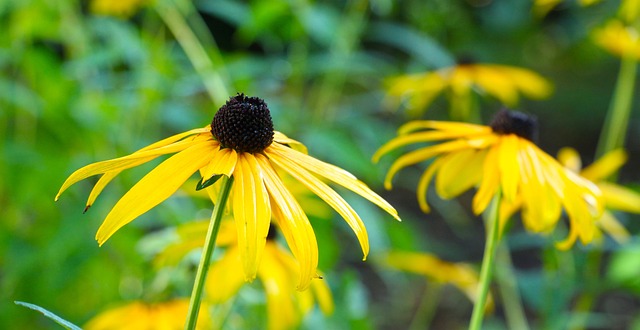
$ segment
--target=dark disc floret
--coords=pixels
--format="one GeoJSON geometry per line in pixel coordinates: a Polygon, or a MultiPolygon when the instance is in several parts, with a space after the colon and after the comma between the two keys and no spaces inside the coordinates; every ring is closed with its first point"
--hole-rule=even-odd
{"type": "Polygon", "coordinates": [[[230,98],[218,111],[215,115],[211,124],[211,133],[220,143],[223,148],[231,148],[239,152],[260,153],[273,142],[274,132],[273,124],[269,109],[265,101],[257,97],[248,97],[241,93],[230,98]]]}
{"type": "Polygon", "coordinates": [[[537,118],[526,114],[525,113],[503,109],[498,112],[493,119],[490,125],[493,131],[498,134],[514,134],[536,143],[538,132],[537,118]]]}

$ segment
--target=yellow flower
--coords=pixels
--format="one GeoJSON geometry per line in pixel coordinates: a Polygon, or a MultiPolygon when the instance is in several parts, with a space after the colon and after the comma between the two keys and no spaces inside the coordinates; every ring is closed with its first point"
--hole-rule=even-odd
{"type": "Polygon", "coordinates": [[[90,7],[92,12],[97,14],[104,15],[108,15],[122,17],[127,17],[133,15],[136,11],[139,8],[146,2],[150,0],[92,0],[90,7]]]}
{"type": "MultiPolygon", "coordinates": [[[[92,319],[85,326],[85,330],[116,330],[165,329],[165,330],[178,329],[183,329],[189,306],[189,299],[175,299],[177,300],[154,304],[148,304],[140,301],[136,301],[103,312],[92,319]]],[[[197,329],[209,329],[211,322],[208,313],[200,313],[198,320],[198,324],[197,329]]]]}
{"type": "MultiPolygon", "coordinates": [[[[545,16],[553,9],[558,5],[564,1],[562,0],[533,0],[533,11],[536,16],[541,17],[545,16]]],[[[600,2],[602,0],[577,0],[578,4],[583,7],[591,6],[600,2]]]]}
{"type": "Polygon", "coordinates": [[[399,220],[397,213],[393,207],[350,173],[333,165],[318,160],[306,154],[306,148],[300,143],[274,130],[268,107],[262,99],[239,94],[228,101],[216,114],[211,125],[181,133],[155,143],[127,156],[90,164],[74,172],[63,184],[56,198],[72,184],[94,175],[103,174],[88,197],[87,209],[106,185],[123,170],[143,164],[165,154],[177,153],[164,161],[133,186],[113,207],[96,234],[97,241],[101,245],[120,228],[168,198],[188,179],[198,170],[202,179],[198,185],[200,189],[211,189],[211,185],[223,175],[234,178],[230,201],[238,236],[238,245],[246,278],[250,280],[255,277],[265,245],[271,217],[275,219],[294,255],[301,264],[299,288],[304,290],[316,274],[318,252],[315,234],[304,211],[276,173],[276,167],[287,173],[303,184],[338,212],[354,231],[360,243],[365,259],[369,251],[368,238],[364,224],[352,207],[336,192],[320,179],[326,179],[355,192],[378,206],[399,220]]]}
{"type": "MultiPolygon", "coordinates": [[[[562,148],[558,154],[558,160],[566,167],[585,178],[595,183],[602,192],[605,207],[607,209],[623,211],[633,213],[640,213],[640,194],[630,189],[614,183],[606,181],[606,178],[614,174],[626,162],[627,158],[626,152],[621,149],[613,150],[583,169],[580,157],[576,150],[571,148],[562,148]]],[[[601,217],[597,220],[596,224],[603,230],[611,235],[616,241],[621,242],[628,240],[629,234],[626,230],[620,223],[612,212],[605,210],[601,217]]]]}
{"type": "Polygon", "coordinates": [[[393,97],[407,97],[409,102],[409,109],[425,109],[441,93],[445,91],[449,92],[451,103],[470,99],[472,90],[495,97],[506,106],[515,106],[518,102],[520,93],[535,99],[544,98],[550,95],[552,91],[551,83],[536,73],[526,69],[511,66],[492,64],[480,64],[463,62],[454,66],[440,69],[436,71],[423,73],[399,76],[389,80],[388,94],[393,97]]]}
{"type": "Polygon", "coordinates": [[[391,180],[399,170],[431,158],[435,159],[419,180],[417,192],[420,207],[426,212],[430,211],[426,199],[426,192],[432,177],[436,177],[435,190],[442,199],[454,198],[473,187],[479,187],[473,199],[473,210],[476,215],[482,213],[496,194],[500,191],[502,198],[500,213],[505,213],[511,203],[522,203],[522,216],[525,227],[532,232],[546,232],[551,230],[558,221],[564,208],[568,215],[570,223],[569,237],[558,247],[565,248],[571,246],[578,237],[584,243],[590,242],[594,234],[594,218],[599,217],[602,212],[601,192],[594,184],[566,169],[553,158],[539,149],[531,140],[535,134],[535,120],[521,113],[502,110],[496,115],[490,127],[457,122],[413,121],[401,127],[398,136],[381,147],[374,156],[374,161],[378,161],[381,156],[402,146],[424,142],[437,142],[432,145],[412,151],[398,158],[392,165],[385,179],[386,189],[391,189],[391,180]]]}
{"type": "MultiPolygon", "coordinates": [[[[315,279],[311,281],[310,290],[297,291],[293,284],[299,275],[300,270],[298,264],[293,256],[279,246],[274,238],[276,228],[271,227],[260,266],[257,275],[265,290],[269,329],[290,329],[299,326],[303,318],[313,307],[317,303],[323,313],[328,314],[333,313],[334,305],[330,290],[325,280],[315,279]]],[[[220,247],[227,247],[221,258],[212,265],[208,276],[206,290],[207,294],[206,301],[213,304],[221,304],[235,296],[245,282],[244,276],[239,272],[229,271],[243,267],[236,239],[235,226],[230,216],[222,220],[216,245],[220,247]]],[[[182,257],[195,248],[203,246],[209,221],[194,221],[182,225],[176,228],[177,239],[166,247],[156,258],[160,266],[177,263],[182,257]]]]}
{"type": "Polygon", "coordinates": [[[460,289],[474,304],[477,299],[477,290],[479,282],[479,278],[478,274],[470,265],[463,263],[453,263],[444,261],[429,253],[407,252],[395,251],[387,254],[386,259],[386,264],[396,269],[425,276],[425,277],[438,283],[446,284],[450,284],[460,289]]]}
{"type": "Polygon", "coordinates": [[[621,18],[625,20],[625,22],[632,23],[640,16],[640,0],[622,0],[620,5],[618,14],[621,18]]]}
{"type": "Polygon", "coordinates": [[[640,59],[640,37],[636,28],[629,26],[625,26],[620,20],[612,20],[606,24],[603,28],[596,30],[593,35],[594,40],[596,44],[611,53],[624,58],[625,57],[640,59]]]}

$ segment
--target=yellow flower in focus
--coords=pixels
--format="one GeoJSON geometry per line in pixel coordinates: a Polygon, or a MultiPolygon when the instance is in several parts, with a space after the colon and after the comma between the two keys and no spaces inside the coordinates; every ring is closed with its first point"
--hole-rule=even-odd
{"type": "Polygon", "coordinates": [[[535,120],[521,113],[503,110],[496,115],[490,126],[484,126],[457,122],[413,121],[401,127],[398,136],[381,147],[373,157],[376,162],[386,153],[403,146],[416,143],[437,143],[410,152],[397,159],[392,165],[385,179],[386,189],[392,189],[392,179],[400,169],[435,158],[419,180],[417,191],[420,206],[423,211],[430,212],[426,199],[428,186],[435,176],[435,190],[442,199],[453,198],[474,187],[479,187],[473,199],[473,212],[478,215],[484,211],[497,193],[502,194],[500,214],[509,209],[509,205],[521,202],[522,216],[525,227],[530,231],[544,233],[550,231],[559,220],[563,209],[567,212],[570,224],[569,237],[557,247],[568,248],[579,238],[585,245],[593,239],[596,218],[602,214],[603,204],[600,190],[591,182],[566,169],[553,158],[541,150],[531,141],[536,131],[535,120]]]}
{"type": "Polygon", "coordinates": [[[593,35],[593,38],[596,44],[614,55],[624,58],[630,57],[628,58],[640,59],[640,36],[636,28],[624,25],[620,20],[612,20],[603,27],[595,31],[593,35]]]}
{"type": "Polygon", "coordinates": [[[149,0],[92,0],[91,3],[90,8],[93,13],[103,15],[108,15],[122,17],[128,17],[132,15],[149,0]]]}
{"type": "MultiPolygon", "coordinates": [[[[504,104],[511,107],[517,105],[520,93],[534,99],[544,98],[550,95],[552,91],[552,86],[548,81],[536,73],[526,69],[511,66],[492,64],[480,64],[463,62],[454,66],[440,69],[436,71],[423,73],[399,76],[388,80],[388,87],[387,91],[390,96],[398,98],[408,98],[408,108],[415,110],[426,109],[440,93],[448,92],[449,99],[452,104],[452,108],[456,108],[456,103],[462,103],[461,107],[470,100],[473,91],[494,97],[504,104]]],[[[459,113],[464,118],[469,114],[459,113]]],[[[467,109],[461,109],[457,111],[470,111],[467,109]]]]}
{"type": "MultiPolygon", "coordinates": [[[[111,309],[101,313],[89,321],[84,328],[86,330],[138,330],[145,329],[149,330],[156,329],[170,330],[175,329],[183,329],[189,306],[189,299],[178,299],[172,301],[154,304],[149,304],[139,301],[135,301],[122,306],[111,309]]],[[[208,313],[200,313],[198,320],[198,324],[197,329],[209,329],[211,325],[211,320],[208,313]]]]}
{"type": "MultiPolygon", "coordinates": [[[[453,263],[444,261],[429,253],[407,252],[394,251],[387,254],[386,259],[386,264],[396,269],[425,276],[427,279],[444,284],[450,284],[460,289],[474,304],[477,299],[477,290],[479,283],[479,277],[477,272],[470,265],[463,263],[453,263]]],[[[492,306],[492,299],[489,295],[489,302],[488,306],[492,306]]]]}
{"type": "Polygon", "coordinates": [[[610,210],[616,210],[640,214],[640,194],[626,187],[610,182],[605,179],[617,172],[627,159],[627,155],[625,151],[621,149],[613,150],[583,169],[582,166],[580,156],[576,150],[571,148],[562,148],[558,154],[558,160],[566,167],[585,178],[595,183],[602,192],[604,203],[606,209],[596,223],[601,229],[609,234],[617,241],[621,243],[627,241],[630,235],[610,210]]]}
{"type": "Polygon", "coordinates": [[[131,188],[116,204],[109,213],[95,236],[100,246],[119,229],[168,198],[188,179],[198,170],[202,179],[198,185],[198,189],[213,189],[212,185],[223,175],[234,179],[230,200],[238,236],[238,246],[243,262],[243,270],[248,281],[255,278],[264,249],[272,215],[282,232],[294,255],[301,265],[299,288],[304,290],[317,275],[318,250],[315,235],[306,214],[278,174],[276,169],[286,172],[317,195],[339,213],[354,231],[360,243],[365,259],[369,250],[368,236],[363,222],[350,205],[320,178],[326,179],[355,192],[378,206],[399,220],[397,213],[393,207],[350,173],[333,165],[318,160],[306,154],[306,148],[300,143],[274,130],[269,109],[262,99],[239,94],[231,98],[216,114],[211,125],[181,133],[155,143],[127,156],[90,164],[74,172],[63,184],[55,199],[72,184],[94,175],[102,175],[91,192],[87,204],[88,209],[106,185],[123,170],[143,164],[163,155],[176,153],[156,167],[131,188]]]}

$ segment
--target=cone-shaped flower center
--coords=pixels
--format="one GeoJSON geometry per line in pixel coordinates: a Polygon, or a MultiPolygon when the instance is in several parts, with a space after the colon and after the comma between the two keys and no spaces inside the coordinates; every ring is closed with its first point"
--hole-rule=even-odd
{"type": "Polygon", "coordinates": [[[274,134],[273,124],[267,104],[261,99],[257,97],[248,97],[243,94],[238,94],[227,101],[218,111],[215,115],[211,124],[211,132],[215,138],[219,141],[222,147],[231,148],[239,152],[257,153],[261,152],[272,143],[274,134]]]}
{"type": "Polygon", "coordinates": [[[503,109],[498,112],[493,119],[490,125],[493,131],[497,134],[514,134],[534,142],[537,140],[538,131],[537,120],[534,116],[530,116],[521,112],[507,110],[503,109]]]}

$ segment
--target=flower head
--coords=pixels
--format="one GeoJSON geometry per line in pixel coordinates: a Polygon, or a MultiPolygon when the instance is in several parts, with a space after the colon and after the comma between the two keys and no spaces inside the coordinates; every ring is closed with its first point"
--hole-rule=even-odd
{"type": "Polygon", "coordinates": [[[71,185],[93,175],[102,175],[94,187],[87,202],[87,209],[108,183],[123,170],[143,164],[162,155],[176,153],[156,167],[131,188],[116,204],[109,213],[95,236],[100,246],[120,228],[168,198],[188,179],[198,170],[201,177],[197,189],[210,189],[221,175],[234,178],[230,202],[238,236],[238,247],[242,258],[245,275],[248,280],[255,278],[265,246],[270,223],[272,217],[281,229],[295,257],[301,264],[299,284],[300,289],[306,288],[312,278],[317,276],[318,249],[314,232],[304,211],[283,182],[276,169],[286,172],[304,185],[339,213],[354,231],[361,245],[365,259],[369,249],[366,229],[360,217],[344,199],[324,182],[323,178],[349,189],[377,205],[397,219],[398,215],[393,207],[350,173],[333,165],[318,160],[306,154],[306,148],[300,143],[273,129],[269,111],[263,100],[239,94],[228,101],[214,118],[212,125],[178,134],[150,145],[129,155],[88,165],[74,172],[63,184],[56,198],[71,185]]]}
{"type": "MultiPolygon", "coordinates": [[[[88,330],[100,330],[123,329],[137,330],[138,329],[165,329],[169,330],[176,329],[183,329],[189,306],[189,299],[179,299],[155,304],[149,304],[139,301],[135,301],[122,306],[110,309],[94,317],[83,327],[88,330]]],[[[208,313],[200,313],[198,320],[198,329],[209,329],[211,322],[208,313]]]]}
{"type": "Polygon", "coordinates": [[[444,199],[454,198],[473,187],[479,187],[473,199],[473,212],[479,214],[485,210],[494,196],[500,191],[503,201],[500,213],[506,212],[512,203],[521,203],[523,222],[528,231],[546,232],[552,229],[558,221],[564,208],[567,213],[571,224],[569,237],[559,246],[564,247],[570,246],[579,237],[583,243],[591,242],[594,232],[594,220],[603,212],[601,192],[593,183],[566,169],[553,158],[541,150],[531,141],[536,136],[533,127],[535,121],[520,113],[502,110],[496,116],[491,126],[485,126],[455,122],[417,121],[411,122],[400,128],[399,135],[380,148],[374,156],[374,162],[390,151],[412,143],[431,142],[437,143],[410,152],[397,159],[392,165],[385,179],[385,186],[390,190],[392,179],[398,171],[408,166],[430,159],[435,158],[419,180],[417,193],[420,206],[426,213],[430,210],[425,196],[427,189],[434,175],[436,192],[444,199]]]}
{"type": "Polygon", "coordinates": [[[435,71],[401,76],[393,78],[388,81],[388,94],[393,97],[407,97],[409,101],[409,108],[416,109],[425,109],[441,93],[446,91],[450,93],[451,102],[469,99],[473,90],[474,91],[494,97],[507,106],[515,106],[518,102],[520,93],[534,99],[544,98],[550,95],[552,90],[551,84],[545,79],[536,73],[526,69],[511,66],[492,64],[481,64],[468,61],[462,61],[457,65],[440,69],[435,71]]]}

